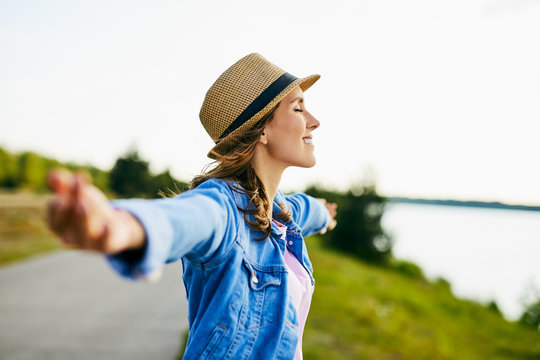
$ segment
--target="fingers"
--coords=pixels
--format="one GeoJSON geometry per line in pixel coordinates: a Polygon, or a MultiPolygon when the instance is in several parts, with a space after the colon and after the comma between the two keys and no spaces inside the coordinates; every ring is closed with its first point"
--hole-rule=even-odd
{"type": "Polygon", "coordinates": [[[64,169],[52,170],[48,175],[47,180],[48,187],[54,192],[55,197],[50,202],[47,208],[47,214],[48,224],[52,231],[59,235],[72,214],[73,208],[73,193],[74,177],[72,173],[64,169]]]}
{"type": "Polygon", "coordinates": [[[76,211],[80,227],[79,228],[79,235],[82,248],[87,248],[93,250],[102,250],[102,245],[107,237],[107,224],[110,222],[109,217],[109,213],[105,207],[94,201],[89,194],[86,193],[77,200],[76,211]]]}
{"type": "Polygon", "coordinates": [[[336,227],[337,223],[338,222],[334,219],[332,219],[327,229],[331,231],[332,230],[336,227]]]}
{"type": "Polygon", "coordinates": [[[59,236],[64,244],[70,247],[112,254],[130,248],[139,248],[144,245],[145,233],[139,222],[131,215],[125,212],[114,210],[104,193],[91,184],[91,178],[85,173],[78,173],[74,174],[66,170],[59,169],[51,172],[48,177],[47,182],[55,196],[48,206],[47,211],[47,220],[50,229],[59,236]]]}
{"type": "Polygon", "coordinates": [[[336,219],[335,218],[337,214],[337,204],[335,203],[330,203],[326,201],[328,200],[321,198],[317,199],[323,204],[329,213],[331,218],[330,222],[327,228],[322,232],[320,233],[325,234],[327,230],[332,230],[336,227],[337,223],[336,219]]]}
{"type": "Polygon", "coordinates": [[[328,205],[327,203],[327,208],[330,214],[332,219],[328,228],[329,230],[333,230],[336,226],[337,225],[337,221],[335,218],[337,215],[337,204],[335,203],[329,203],[328,205]]]}
{"type": "Polygon", "coordinates": [[[68,215],[68,207],[65,198],[60,197],[56,197],[48,204],[47,209],[47,223],[50,229],[57,234],[60,235],[61,230],[66,222],[68,215]]]}
{"type": "MultiPolygon", "coordinates": [[[[47,184],[54,193],[55,197],[52,199],[47,208],[47,220],[49,228],[61,238],[62,242],[69,246],[73,246],[84,249],[89,248],[96,248],[95,244],[103,236],[104,230],[103,221],[100,221],[99,216],[100,211],[96,207],[91,194],[92,187],[89,177],[86,173],[78,173],[74,174],[64,169],[58,169],[50,172],[47,178],[47,184]]],[[[106,199],[103,194],[101,199],[106,199]]]]}
{"type": "Polygon", "coordinates": [[[65,194],[69,193],[73,183],[74,174],[69,171],[65,169],[56,169],[51,171],[48,175],[46,180],[47,184],[51,191],[52,191],[56,194],[65,194]]]}
{"type": "Polygon", "coordinates": [[[335,203],[326,203],[326,207],[332,217],[335,217],[337,214],[337,204],[335,203]]]}
{"type": "Polygon", "coordinates": [[[71,209],[73,205],[73,188],[74,178],[72,173],[64,169],[58,169],[50,172],[47,177],[47,184],[55,196],[49,203],[47,209],[47,216],[49,228],[59,235],[61,230],[66,223],[70,215],[71,209]]]}

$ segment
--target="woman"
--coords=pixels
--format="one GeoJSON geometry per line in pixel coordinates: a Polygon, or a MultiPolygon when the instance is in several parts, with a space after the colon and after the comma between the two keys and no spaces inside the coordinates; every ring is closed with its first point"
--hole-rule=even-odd
{"type": "Polygon", "coordinates": [[[315,163],[312,133],[320,124],[306,109],[303,94],[320,76],[314,75],[299,79],[287,73],[258,54],[250,54],[233,65],[220,76],[208,91],[200,113],[201,123],[217,145],[207,154],[216,161],[215,166],[192,180],[189,191],[171,199],[147,200],[134,199],[109,202],[101,192],[89,184],[83,176],[61,171],[53,172],[49,177],[49,185],[56,195],[49,207],[49,225],[66,243],[84,249],[95,250],[105,253],[113,268],[127,278],[157,278],[164,263],[182,260],[188,303],[190,333],[184,359],[302,359],[301,339],[314,285],[312,270],[303,237],[333,228],[336,207],[303,194],[284,195],[277,189],[283,172],[289,166],[312,167],[315,163]]]}

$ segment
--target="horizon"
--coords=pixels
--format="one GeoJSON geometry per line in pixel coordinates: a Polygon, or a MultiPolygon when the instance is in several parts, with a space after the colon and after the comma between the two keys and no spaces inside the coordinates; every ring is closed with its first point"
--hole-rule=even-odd
{"type": "MultiPolygon", "coordinates": [[[[431,205],[478,207],[474,203],[489,205],[495,205],[493,208],[499,208],[509,210],[515,210],[540,211],[540,203],[536,204],[525,204],[513,203],[489,200],[467,199],[449,198],[416,197],[397,195],[388,196],[379,192],[376,184],[369,183],[365,185],[375,185],[378,194],[384,197],[390,202],[399,202],[402,200],[407,200],[414,203],[419,202],[420,204],[431,205]],[[439,204],[434,204],[431,202],[443,202],[439,204]],[[496,205],[502,205],[500,207],[496,205]]],[[[303,191],[312,186],[319,187],[322,189],[331,191],[342,192],[353,190],[356,185],[351,187],[342,189],[328,188],[315,184],[309,184],[302,189],[295,189],[290,192],[303,191]]],[[[27,152],[33,152],[42,157],[52,160],[57,160],[57,159],[32,151],[25,151],[25,150],[14,152],[0,144],[0,150],[2,149],[18,156],[27,152]]],[[[86,167],[93,167],[105,172],[110,172],[112,168],[105,169],[95,166],[90,163],[65,163],[61,162],[62,165],[72,165],[86,167]]],[[[190,179],[177,178],[172,174],[170,175],[176,180],[189,183],[190,179]]],[[[159,173],[150,171],[153,176],[159,173]]],[[[141,158],[142,162],[148,160],[141,158]]],[[[130,151],[137,151],[135,148],[130,151]]],[[[163,171],[170,171],[168,168],[163,171]]]]}

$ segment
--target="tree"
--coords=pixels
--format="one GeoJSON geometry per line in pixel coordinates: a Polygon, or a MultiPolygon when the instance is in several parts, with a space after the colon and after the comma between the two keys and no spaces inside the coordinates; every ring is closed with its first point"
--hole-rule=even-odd
{"type": "Polygon", "coordinates": [[[47,172],[46,159],[33,152],[25,152],[19,156],[18,161],[19,168],[18,177],[18,185],[35,190],[45,190],[45,181],[44,181],[47,172]]]}
{"type": "Polygon", "coordinates": [[[18,171],[18,163],[17,156],[8,152],[2,148],[0,148],[0,187],[9,188],[15,188],[18,184],[17,185],[18,171]]]}
{"type": "Polygon", "coordinates": [[[151,188],[153,193],[152,196],[163,196],[167,197],[173,195],[183,192],[187,187],[187,183],[177,180],[170,174],[169,170],[167,170],[162,173],[152,177],[151,180],[151,188]]]}
{"type": "Polygon", "coordinates": [[[534,328],[540,331],[540,290],[534,282],[531,282],[527,287],[522,297],[522,302],[525,309],[519,320],[520,323],[534,328]]]}
{"type": "Polygon", "coordinates": [[[520,322],[526,325],[528,325],[540,330],[540,298],[539,300],[532,304],[527,307],[527,308],[522,315],[520,319],[520,322]]]}
{"type": "Polygon", "coordinates": [[[111,190],[118,195],[124,197],[147,197],[150,190],[150,184],[151,176],[149,172],[148,162],[141,160],[136,150],[130,151],[124,156],[117,159],[109,175],[109,185],[111,190]]]}
{"type": "Polygon", "coordinates": [[[109,175],[109,186],[112,191],[118,195],[124,197],[156,197],[169,196],[184,191],[187,185],[186,183],[175,179],[168,170],[155,176],[150,173],[148,163],[140,158],[137,152],[133,150],[117,160],[109,175]]]}
{"type": "Polygon", "coordinates": [[[393,241],[382,229],[381,221],[385,205],[385,199],[378,194],[373,184],[368,183],[352,189],[344,193],[339,193],[327,191],[313,187],[308,188],[305,192],[313,196],[327,199],[338,204],[337,221],[338,225],[335,229],[324,236],[326,244],[368,261],[378,263],[386,263],[391,257],[393,241]]]}

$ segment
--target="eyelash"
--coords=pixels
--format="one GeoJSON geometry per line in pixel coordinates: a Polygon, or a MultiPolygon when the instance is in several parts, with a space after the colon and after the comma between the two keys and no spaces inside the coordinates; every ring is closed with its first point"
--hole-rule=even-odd
{"type": "Polygon", "coordinates": [[[303,110],[301,109],[295,109],[295,111],[299,112],[303,112],[303,110]]]}

